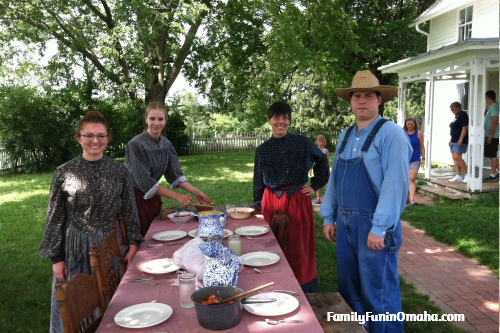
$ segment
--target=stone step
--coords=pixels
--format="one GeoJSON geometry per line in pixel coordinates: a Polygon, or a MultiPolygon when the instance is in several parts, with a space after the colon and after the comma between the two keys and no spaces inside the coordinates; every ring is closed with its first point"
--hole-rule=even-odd
{"type": "Polygon", "coordinates": [[[429,185],[418,185],[417,188],[417,192],[421,193],[421,194],[433,197],[445,197],[451,200],[462,200],[469,199],[469,198],[463,195],[458,194],[454,192],[447,191],[445,188],[437,187],[429,185]]]}

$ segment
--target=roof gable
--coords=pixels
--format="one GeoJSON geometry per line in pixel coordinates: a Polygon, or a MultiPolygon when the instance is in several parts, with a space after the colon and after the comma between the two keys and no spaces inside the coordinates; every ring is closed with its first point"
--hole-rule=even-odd
{"type": "Polygon", "coordinates": [[[438,0],[421,14],[409,25],[411,27],[427,21],[431,19],[441,15],[444,13],[451,11],[468,4],[472,4],[475,2],[472,0],[438,0]]]}

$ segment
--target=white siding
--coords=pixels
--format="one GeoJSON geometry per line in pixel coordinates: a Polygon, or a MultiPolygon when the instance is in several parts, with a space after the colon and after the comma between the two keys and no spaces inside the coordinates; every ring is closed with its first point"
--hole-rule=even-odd
{"type": "MultiPolygon", "coordinates": [[[[499,0],[476,0],[473,4],[474,8],[473,19],[472,38],[499,38],[499,0]]],[[[439,49],[444,46],[451,45],[458,41],[458,16],[460,10],[469,6],[467,5],[450,11],[430,20],[430,35],[428,38],[428,47],[427,51],[439,49]]]]}
{"type": "Polygon", "coordinates": [[[477,0],[474,10],[475,10],[472,33],[472,38],[499,38],[499,0],[477,0]]]}
{"type": "Polygon", "coordinates": [[[455,11],[451,11],[431,20],[430,25],[430,33],[428,47],[428,51],[438,49],[443,46],[452,44],[456,43],[457,39],[458,30],[457,23],[457,15],[455,11]]]}

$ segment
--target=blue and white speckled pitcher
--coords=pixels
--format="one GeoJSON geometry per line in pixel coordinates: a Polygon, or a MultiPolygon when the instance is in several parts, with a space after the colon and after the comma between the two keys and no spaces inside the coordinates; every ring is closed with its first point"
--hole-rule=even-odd
{"type": "Polygon", "coordinates": [[[203,274],[203,283],[205,287],[214,286],[237,286],[238,280],[238,274],[240,267],[240,263],[238,259],[230,249],[218,242],[214,241],[209,241],[198,246],[206,258],[204,271],[203,274]]]}
{"type": "Polygon", "coordinates": [[[217,211],[204,211],[197,214],[199,221],[199,227],[197,235],[199,237],[205,237],[209,238],[215,235],[220,235],[221,239],[223,239],[223,230],[226,224],[227,220],[227,214],[217,211]]]}

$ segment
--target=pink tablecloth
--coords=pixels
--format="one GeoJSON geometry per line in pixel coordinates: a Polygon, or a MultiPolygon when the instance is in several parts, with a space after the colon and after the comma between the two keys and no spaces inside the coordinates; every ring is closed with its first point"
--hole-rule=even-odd
{"type": "MultiPolygon", "coordinates": [[[[194,308],[186,309],[180,308],[178,287],[171,286],[174,280],[158,280],[159,285],[153,285],[129,282],[138,278],[154,277],[152,275],[144,273],[140,269],[142,264],[148,261],[161,258],[172,258],[173,253],[183,245],[165,246],[147,248],[147,244],[157,244],[162,243],[152,239],[153,235],[159,232],[179,229],[187,232],[199,228],[196,218],[187,223],[175,223],[157,218],[152,224],[146,236],[146,242],[141,245],[111,302],[99,327],[97,333],[122,332],[166,332],[172,333],[183,332],[208,332],[199,325],[194,308]],[[124,328],[117,325],[114,321],[115,315],[124,308],[136,304],[154,301],[167,304],[173,308],[173,314],[169,319],[157,325],[146,328],[124,328]]],[[[261,269],[278,270],[282,272],[260,274],[254,271],[252,267],[245,266],[239,277],[238,287],[247,290],[271,282],[276,284],[261,291],[265,292],[275,289],[298,290],[300,295],[297,297],[300,305],[295,311],[281,316],[265,317],[252,314],[244,310],[243,318],[239,325],[225,332],[301,332],[315,333],[323,331],[297,281],[271,230],[264,235],[258,237],[262,239],[250,240],[242,236],[242,253],[264,250],[278,251],[281,261],[261,269]],[[281,319],[302,319],[304,323],[284,323],[276,326],[265,323],[264,318],[281,319]]],[[[225,228],[232,231],[242,226],[269,226],[262,216],[258,215],[244,220],[234,220],[229,217],[225,228]]],[[[186,242],[190,240],[191,236],[187,236],[178,242],[186,242]]],[[[227,246],[227,238],[222,242],[227,246]]],[[[163,275],[153,275],[158,278],[163,275]]]]}

